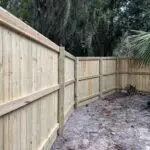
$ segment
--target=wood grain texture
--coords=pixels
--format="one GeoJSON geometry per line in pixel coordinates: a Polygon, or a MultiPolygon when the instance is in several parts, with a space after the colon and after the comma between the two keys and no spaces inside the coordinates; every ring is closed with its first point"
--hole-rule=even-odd
{"type": "Polygon", "coordinates": [[[70,85],[66,87],[65,86],[65,91],[64,106],[64,115],[65,119],[70,110],[74,105],[74,98],[75,100],[74,95],[75,95],[74,92],[74,84],[72,84],[70,85]]]}
{"type": "Polygon", "coordinates": [[[23,35],[24,36],[25,36],[30,39],[35,41],[40,44],[48,48],[57,52],[59,52],[59,46],[58,46],[54,43],[45,37],[35,30],[33,29],[29,26],[23,22],[19,19],[14,16],[5,10],[1,7],[0,8],[0,24],[1,24],[6,27],[11,29],[12,30],[13,30],[18,33],[23,35]]]}
{"type": "Polygon", "coordinates": [[[116,73],[116,59],[114,60],[110,60],[106,59],[108,60],[103,60],[103,74],[107,74],[105,75],[110,74],[116,73]]]}
{"type": "Polygon", "coordinates": [[[74,67],[75,61],[71,59],[65,57],[65,62],[64,63],[65,67],[64,65],[65,73],[65,78],[64,76],[65,79],[65,83],[67,81],[74,80],[74,75],[75,65],[74,67]]]}
{"type": "Polygon", "coordinates": [[[108,76],[104,76],[103,79],[103,88],[102,92],[108,91],[108,90],[116,88],[116,75],[110,75],[108,76]]]}
{"type": "Polygon", "coordinates": [[[4,87],[4,81],[3,83],[4,79],[3,81],[4,76],[4,72],[3,61],[3,30],[1,26],[0,27],[0,103],[3,103],[4,97],[4,89],[3,85],[4,87]]]}
{"type": "Polygon", "coordinates": [[[100,58],[95,58],[94,60],[94,57],[88,57],[84,59],[82,58],[78,58],[79,60],[77,68],[78,87],[78,98],[77,103],[78,103],[87,98],[87,97],[91,97],[91,96],[96,94],[100,92],[100,84],[99,86],[100,80],[99,78],[100,76],[99,72],[100,66],[99,62],[100,58]]]}
{"type": "Polygon", "coordinates": [[[101,76],[99,75],[93,75],[91,76],[81,77],[80,76],[79,81],[87,80],[95,78],[99,78],[101,76]]]}
{"type": "Polygon", "coordinates": [[[99,83],[99,89],[100,97],[103,97],[103,91],[102,93],[103,89],[103,59],[100,59],[99,62],[99,76],[100,74],[99,83]]]}
{"type": "Polygon", "coordinates": [[[0,150],[35,150],[43,147],[48,150],[56,138],[58,127],[58,92],[59,88],[58,79],[58,66],[59,46],[58,46],[46,38],[24,23],[1,8],[0,9],[0,84],[0,150]],[[56,125],[57,127],[54,132],[53,129],[56,125]],[[48,142],[44,142],[48,140],[48,142]]]}
{"type": "Polygon", "coordinates": [[[78,77],[80,78],[84,77],[91,76],[99,75],[99,60],[94,60],[90,61],[92,60],[88,61],[89,60],[85,61],[79,61],[78,66],[78,70],[79,68],[78,73],[78,77]]]}
{"type": "Polygon", "coordinates": [[[74,86],[75,90],[74,88],[75,96],[75,108],[77,108],[78,98],[79,94],[78,96],[78,87],[79,83],[78,85],[79,81],[78,73],[79,69],[79,61],[78,57],[76,57],[75,64],[75,69],[74,73],[75,77],[75,85],[74,83],[75,87],[74,86]]]}
{"type": "Polygon", "coordinates": [[[64,121],[64,105],[65,89],[65,49],[64,47],[60,47],[59,62],[59,82],[60,86],[59,93],[58,113],[59,130],[59,135],[61,135],[63,131],[64,121]]]}
{"type": "Polygon", "coordinates": [[[3,118],[1,116],[0,121],[0,149],[3,150],[4,148],[4,139],[3,130],[4,132],[3,123],[3,118]]]}
{"type": "Polygon", "coordinates": [[[57,85],[57,86],[49,88],[39,91],[27,96],[21,98],[10,102],[5,103],[0,105],[0,116],[4,115],[22,107],[31,103],[39,99],[40,98],[45,96],[58,90],[59,89],[59,85],[57,85]]]}
{"type": "Polygon", "coordinates": [[[65,83],[65,87],[70,85],[73,84],[74,84],[75,80],[71,80],[66,82],[65,83]]]}
{"type": "Polygon", "coordinates": [[[75,102],[75,98],[76,84],[76,79],[75,81],[76,73],[76,58],[67,52],[65,50],[64,71],[65,84],[64,95],[64,123],[68,118],[71,111],[72,113],[74,106],[75,102]]]}
{"type": "Polygon", "coordinates": [[[78,99],[79,97],[78,102],[79,100],[92,95],[96,93],[99,93],[99,78],[93,78],[95,79],[83,80],[85,81],[80,81],[78,87],[78,94],[79,96],[78,99]]]}

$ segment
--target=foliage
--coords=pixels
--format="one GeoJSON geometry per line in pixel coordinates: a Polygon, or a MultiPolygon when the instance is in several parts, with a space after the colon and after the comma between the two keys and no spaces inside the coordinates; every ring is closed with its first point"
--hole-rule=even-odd
{"type": "MultiPolygon", "coordinates": [[[[112,56],[115,48],[115,54],[120,55],[121,54],[128,55],[128,49],[123,49],[124,53],[115,47],[125,38],[124,36],[130,29],[148,31],[150,30],[150,0],[86,0],[0,0],[0,5],[18,17],[50,39],[59,45],[65,46],[67,50],[77,56],[112,56]]],[[[125,47],[125,42],[124,45],[119,48],[125,47]]]]}
{"type": "Polygon", "coordinates": [[[131,45],[130,52],[132,57],[139,59],[142,59],[143,60],[145,64],[150,64],[150,34],[149,32],[139,31],[133,31],[132,30],[133,34],[129,36],[129,38],[131,45]]]}
{"type": "Polygon", "coordinates": [[[117,45],[116,46],[116,47],[113,52],[113,53],[115,56],[119,56],[119,57],[121,56],[124,57],[122,56],[131,57],[133,56],[131,50],[130,51],[131,45],[129,39],[129,37],[128,32],[125,32],[124,34],[120,39],[117,45]]]}

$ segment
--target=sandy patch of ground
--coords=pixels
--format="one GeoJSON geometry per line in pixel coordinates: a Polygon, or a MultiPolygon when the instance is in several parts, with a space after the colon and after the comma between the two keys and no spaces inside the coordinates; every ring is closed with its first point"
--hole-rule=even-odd
{"type": "Polygon", "coordinates": [[[109,96],[103,100],[101,99],[95,102],[85,106],[83,106],[74,111],[66,123],[64,128],[63,137],[58,137],[53,146],[51,150],[150,150],[150,109],[147,108],[147,101],[150,100],[150,96],[146,95],[135,95],[130,97],[120,93],[116,93],[110,96],[109,96]]]}

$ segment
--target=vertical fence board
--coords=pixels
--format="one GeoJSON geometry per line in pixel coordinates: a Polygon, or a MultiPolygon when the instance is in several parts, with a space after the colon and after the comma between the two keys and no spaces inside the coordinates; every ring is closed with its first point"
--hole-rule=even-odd
{"type": "Polygon", "coordinates": [[[26,145],[27,149],[30,150],[32,149],[32,105],[28,105],[26,111],[26,118],[27,122],[26,127],[27,131],[26,129],[26,140],[27,138],[26,145]]]}
{"type": "MultiPolygon", "coordinates": [[[[17,148],[15,149],[19,149],[17,150],[21,149],[22,145],[21,144],[21,133],[23,129],[21,129],[21,116],[20,111],[21,110],[17,111],[15,116],[16,120],[16,127],[14,128],[18,129],[16,131],[16,146],[17,148]]],[[[27,125],[27,124],[26,123],[26,125],[27,125]]]]}
{"type": "Polygon", "coordinates": [[[100,96],[103,97],[103,59],[101,57],[100,62],[100,96]]]}
{"type": "MultiPolygon", "coordinates": [[[[21,117],[21,121],[20,126],[22,130],[21,131],[21,150],[26,150],[27,148],[26,144],[27,138],[26,134],[27,136],[27,122],[28,124],[27,119],[26,112],[28,111],[26,109],[28,108],[25,107],[21,109],[20,111],[21,117]]],[[[14,130],[16,130],[15,128],[14,130]]]]}
{"type": "Polygon", "coordinates": [[[120,88],[120,77],[119,72],[120,74],[119,67],[120,69],[119,60],[117,57],[116,59],[116,90],[117,92],[120,88]]]}
{"type": "Polygon", "coordinates": [[[0,118],[0,149],[3,150],[4,149],[3,145],[4,147],[4,138],[3,131],[4,131],[3,128],[4,130],[3,125],[4,121],[3,123],[3,118],[0,118]]]}
{"type": "Polygon", "coordinates": [[[78,100],[78,81],[79,83],[78,78],[78,65],[79,61],[77,56],[75,62],[75,108],[77,108],[78,100]]]}
{"type": "Polygon", "coordinates": [[[64,74],[65,72],[64,71],[65,51],[64,47],[60,47],[59,62],[59,82],[60,86],[59,95],[59,103],[58,105],[59,109],[58,107],[59,111],[58,116],[59,124],[60,128],[59,126],[59,134],[62,134],[64,122],[64,92],[65,86],[64,82],[65,84],[65,79],[64,74]]]}
{"type": "MultiPolygon", "coordinates": [[[[64,67],[65,73],[65,77],[64,75],[65,80],[65,84],[64,97],[64,120],[66,121],[70,115],[74,107],[75,99],[75,59],[72,58],[75,58],[71,55],[67,56],[65,56],[65,63],[64,61],[65,65],[64,67]]],[[[65,53],[66,55],[66,52],[65,53]]]]}
{"type": "Polygon", "coordinates": [[[3,28],[3,45],[2,43],[3,47],[3,56],[4,60],[3,58],[4,62],[3,60],[4,64],[3,66],[4,68],[4,102],[7,102],[11,100],[12,98],[12,81],[11,83],[12,79],[12,49],[11,51],[12,45],[12,33],[10,32],[11,31],[5,28],[3,28]]]}
{"type": "Polygon", "coordinates": [[[4,94],[4,92],[3,89],[4,91],[3,84],[3,31],[1,25],[0,27],[0,104],[3,103],[4,97],[3,98],[4,94]]]}
{"type": "Polygon", "coordinates": [[[4,150],[9,150],[9,132],[8,128],[9,128],[8,122],[8,118],[9,116],[8,115],[3,118],[3,122],[4,126],[2,127],[4,127],[3,131],[4,129],[3,133],[4,131],[4,137],[3,135],[4,140],[3,138],[4,142],[4,150]]]}
{"type": "Polygon", "coordinates": [[[20,62],[20,37],[15,34],[13,34],[12,39],[12,77],[13,93],[13,98],[18,98],[21,96],[21,92],[20,79],[21,81],[20,75],[21,71],[20,62]]]}

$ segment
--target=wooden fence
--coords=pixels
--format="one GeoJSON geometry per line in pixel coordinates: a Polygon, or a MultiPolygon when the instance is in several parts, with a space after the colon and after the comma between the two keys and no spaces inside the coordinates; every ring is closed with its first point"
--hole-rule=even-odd
{"type": "Polygon", "coordinates": [[[74,71],[76,58],[65,51],[63,47],[60,47],[43,36],[6,11],[0,8],[0,150],[44,150],[50,148],[57,135],[58,128],[60,133],[65,120],[67,119],[74,105],[74,95],[75,73],[74,71]]]}
{"type": "Polygon", "coordinates": [[[68,118],[70,114],[74,108],[75,100],[75,64],[76,58],[70,54],[66,52],[64,53],[66,53],[65,62],[65,92],[64,96],[65,94],[64,99],[64,120],[65,122],[68,118]]]}
{"type": "Polygon", "coordinates": [[[103,97],[110,93],[115,91],[117,87],[116,85],[117,83],[116,84],[117,64],[117,59],[112,57],[106,57],[108,58],[100,57],[86,57],[88,58],[83,57],[79,57],[78,59],[77,57],[77,93],[78,93],[76,102],[78,106],[91,102],[98,99],[100,96],[103,97]]]}
{"type": "Polygon", "coordinates": [[[137,90],[141,92],[148,93],[150,92],[150,65],[145,65],[139,60],[133,60],[126,58],[122,59],[119,59],[118,66],[118,70],[119,76],[118,78],[119,88],[125,88],[127,84],[128,85],[131,84],[131,85],[136,86],[137,90]]]}
{"type": "Polygon", "coordinates": [[[139,60],[131,60],[127,58],[101,57],[89,57],[85,58],[81,57],[75,57],[65,51],[65,48],[59,46],[52,42],[30,27],[0,7],[0,150],[48,150],[56,139],[57,133],[61,134],[65,122],[68,118],[75,106],[75,107],[92,102],[106,95],[116,91],[118,89],[125,88],[129,84],[135,85],[139,91],[150,92],[150,66],[142,66],[141,69],[138,65],[139,60]]]}
{"type": "Polygon", "coordinates": [[[149,93],[150,91],[150,65],[145,65],[139,60],[134,60],[127,58],[105,57],[86,57],[88,58],[83,57],[79,58],[77,58],[77,93],[77,97],[76,102],[78,106],[83,105],[98,99],[100,97],[98,96],[103,97],[120,89],[123,89],[127,87],[127,85],[134,85],[139,92],[149,93]]]}

